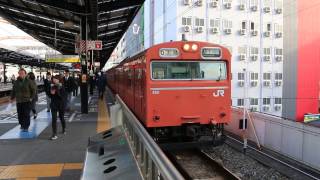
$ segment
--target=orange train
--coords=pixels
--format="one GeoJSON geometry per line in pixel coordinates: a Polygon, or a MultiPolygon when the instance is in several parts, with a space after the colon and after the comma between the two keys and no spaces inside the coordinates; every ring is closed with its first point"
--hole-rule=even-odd
{"type": "Polygon", "coordinates": [[[214,44],[206,42],[188,41],[176,41],[155,45],[132,57],[127,58],[118,65],[107,71],[107,83],[114,93],[118,94],[143,124],[155,139],[159,140],[172,140],[177,139],[185,141],[199,141],[205,137],[211,137],[218,141],[222,137],[224,124],[228,123],[231,119],[231,55],[227,48],[214,44]]]}

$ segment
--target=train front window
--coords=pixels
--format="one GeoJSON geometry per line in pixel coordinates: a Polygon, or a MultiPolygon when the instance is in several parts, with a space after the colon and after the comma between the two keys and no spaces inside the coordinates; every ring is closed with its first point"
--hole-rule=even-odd
{"type": "Polygon", "coordinates": [[[180,62],[174,61],[175,62],[152,61],[152,79],[157,80],[225,80],[227,77],[226,66],[226,62],[222,61],[218,61],[194,62],[184,62],[178,61],[180,62]]]}

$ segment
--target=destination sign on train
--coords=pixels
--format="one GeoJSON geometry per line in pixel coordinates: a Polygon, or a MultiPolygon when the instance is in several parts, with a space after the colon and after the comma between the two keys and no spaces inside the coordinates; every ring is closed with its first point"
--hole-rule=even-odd
{"type": "Polygon", "coordinates": [[[221,49],[219,48],[202,48],[202,56],[208,58],[220,58],[221,56],[221,49]]]}
{"type": "Polygon", "coordinates": [[[178,49],[174,48],[163,48],[159,50],[159,53],[160,57],[175,57],[179,56],[179,52],[178,49]]]}

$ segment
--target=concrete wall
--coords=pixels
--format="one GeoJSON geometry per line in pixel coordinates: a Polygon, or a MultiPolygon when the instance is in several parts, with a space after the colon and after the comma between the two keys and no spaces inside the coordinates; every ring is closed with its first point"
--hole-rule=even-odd
{"type": "MultiPolygon", "coordinates": [[[[277,117],[263,114],[259,113],[250,113],[253,119],[254,124],[258,138],[262,146],[280,153],[299,161],[316,169],[320,171],[320,155],[319,151],[320,147],[320,128],[310,126],[297,122],[285,120],[277,117]]],[[[239,127],[239,119],[242,119],[243,115],[241,109],[234,108],[232,112],[232,117],[233,121],[228,125],[226,126],[226,130],[234,133],[241,136],[242,131],[238,129],[239,127]]],[[[256,142],[253,132],[253,128],[248,121],[248,133],[249,139],[256,142]]]]}
{"type": "Polygon", "coordinates": [[[283,63],[284,69],[283,68],[284,73],[283,94],[283,106],[282,117],[294,120],[296,119],[296,108],[297,86],[297,73],[298,51],[298,28],[297,9],[297,5],[296,1],[288,0],[284,0],[284,4],[290,4],[289,6],[285,6],[284,11],[284,65],[283,63]]]}

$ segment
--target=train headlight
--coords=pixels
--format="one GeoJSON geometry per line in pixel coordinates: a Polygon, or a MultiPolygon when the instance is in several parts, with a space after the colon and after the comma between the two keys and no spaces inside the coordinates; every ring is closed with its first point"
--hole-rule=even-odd
{"type": "Polygon", "coordinates": [[[198,49],[198,45],[197,44],[193,44],[191,48],[193,51],[197,51],[198,49]]]}
{"type": "Polygon", "coordinates": [[[190,49],[190,45],[188,44],[184,44],[183,49],[185,51],[189,51],[190,49]]]}

